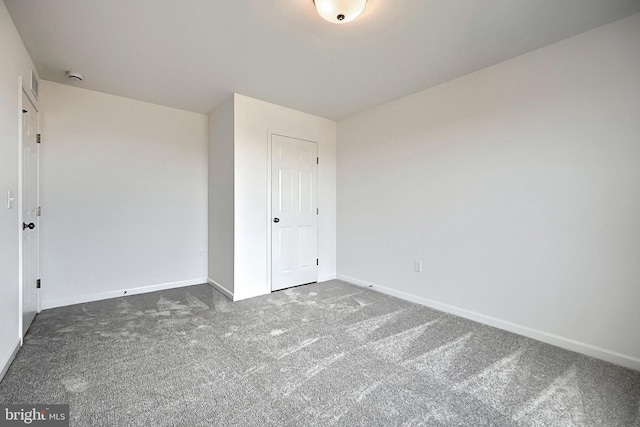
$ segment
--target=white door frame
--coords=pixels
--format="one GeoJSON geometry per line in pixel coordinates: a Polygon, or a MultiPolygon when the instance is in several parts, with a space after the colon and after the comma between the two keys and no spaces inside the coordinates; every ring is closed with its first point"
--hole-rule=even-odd
{"type": "MultiPolygon", "coordinates": [[[[285,137],[297,139],[316,144],[318,149],[318,157],[320,157],[320,138],[316,138],[297,134],[285,131],[281,131],[273,129],[268,129],[268,137],[267,150],[268,154],[267,159],[267,204],[266,208],[267,216],[266,228],[267,232],[267,270],[266,293],[272,293],[272,136],[277,135],[285,137]]],[[[316,188],[317,194],[317,201],[318,209],[320,209],[319,189],[320,184],[319,166],[317,176],[318,183],[316,188]]],[[[320,235],[318,231],[318,247],[320,235]]]]}
{"type": "MultiPolygon", "coordinates": [[[[18,90],[18,130],[18,205],[18,220],[17,224],[18,236],[18,252],[19,256],[18,263],[19,299],[18,297],[19,310],[18,335],[20,339],[20,344],[23,345],[23,291],[23,278],[24,274],[23,267],[23,243],[22,234],[23,212],[23,122],[22,111],[24,107],[22,99],[24,94],[29,99],[37,111],[38,117],[37,123],[38,132],[40,132],[40,110],[37,99],[31,94],[29,89],[23,86],[23,78],[19,75],[18,90]]],[[[41,311],[40,293],[38,289],[37,296],[37,313],[41,311]]],[[[38,156],[38,177],[40,173],[40,156],[38,156]]],[[[38,200],[40,193],[40,181],[38,178],[38,200]]],[[[38,233],[38,241],[39,239],[39,231],[38,233]]]]}

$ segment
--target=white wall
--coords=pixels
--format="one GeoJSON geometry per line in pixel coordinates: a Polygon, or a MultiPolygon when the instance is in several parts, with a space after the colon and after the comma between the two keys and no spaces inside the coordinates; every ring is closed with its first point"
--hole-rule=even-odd
{"type": "Polygon", "coordinates": [[[0,1],[0,56],[1,60],[0,71],[0,381],[19,346],[19,279],[18,252],[20,232],[19,225],[18,196],[18,162],[21,97],[19,87],[19,75],[24,79],[25,88],[30,88],[30,75],[33,65],[12,21],[4,3],[0,1]],[[11,209],[7,209],[7,194],[8,190],[16,199],[12,205],[11,209]]]}
{"type": "Polygon", "coordinates": [[[639,14],[344,120],[338,124],[338,276],[456,313],[640,369],[640,163],[640,18],[639,14]],[[414,259],[424,261],[423,273],[413,272],[414,259]]]}
{"type": "Polygon", "coordinates": [[[43,216],[41,220],[41,297],[45,308],[117,296],[169,287],[206,282],[207,218],[207,116],[45,81],[41,85],[43,113],[42,117],[41,178],[43,216]]]}
{"type": "Polygon", "coordinates": [[[270,229],[268,190],[270,179],[267,169],[271,159],[269,148],[269,132],[273,131],[318,142],[318,150],[320,161],[318,172],[319,183],[318,200],[320,213],[318,223],[319,282],[335,278],[336,210],[336,125],[333,121],[236,94],[235,99],[235,282],[234,296],[235,300],[270,293],[267,238],[270,229]]]}
{"type": "Polygon", "coordinates": [[[209,160],[208,165],[209,187],[209,246],[208,261],[209,281],[226,291],[227,295],[233,298],[234,286],[234,144],[234,99],[232,95],[228,100],[213,111],[209,117],[209,160]]]}

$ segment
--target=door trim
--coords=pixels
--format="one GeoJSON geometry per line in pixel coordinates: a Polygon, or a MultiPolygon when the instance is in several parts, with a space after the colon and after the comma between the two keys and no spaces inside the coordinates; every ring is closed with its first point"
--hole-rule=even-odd
{"type": "MultiPolygon", "coordinates": [[[[267,250],[267,270],[266,293],[272,293],[272,222],[272,169],[272,136],[276,135],[296,139],[317,144],[317,156],[320,157],[320,138],[302,135],[286,131],[269,128],[267,134],[267,203],[266,210],[267,250]]],[[[319,165],[317,168],[317,204],[319,210],[320,208],[320,200],[319,196],[320,180],[319,165]]],[[[320,235],[318,231],[318,243],[320,235]]]]}

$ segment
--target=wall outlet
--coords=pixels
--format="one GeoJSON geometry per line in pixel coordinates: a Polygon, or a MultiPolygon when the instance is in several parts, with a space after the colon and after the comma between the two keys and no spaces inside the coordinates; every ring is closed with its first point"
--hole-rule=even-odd
{"type": "Polygon", "coordinates": [[[423,264],[422,266],[422,261],[420,261],[416,260],[415,262],[414,260],[414,271],[418,272],[422,272],[423,264]]]}

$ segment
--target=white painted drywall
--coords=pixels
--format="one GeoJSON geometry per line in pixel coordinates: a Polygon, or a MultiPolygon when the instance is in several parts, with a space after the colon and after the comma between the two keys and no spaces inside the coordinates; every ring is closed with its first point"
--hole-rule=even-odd
{"type": "Polygon", "coordinates": [[[19,343],[19,265],[18,253],[20,233],[19,226],[18,194],[19,130],[21,125],[19,113],[21,98],[19,88],[19,77],[22,76],[26,88],[30,88],[30,75],[33,65],[5,6],[4,2],[0,2],[0,56],[1,60],[0,71],[0,380],[5,369],[11,361],[16,347],[19,343]],[[7,194],[8,190],[15,199],[10,210],[7,207],[7,194]]]}
{"type": "Polygon", "coordinates": [[[338,276],[375,285],[558,336],[620,355],[640,367],[640,96],[640,13],[616,22],[344,120],[338,123],[338,276]],[[414,259],[423,261],[423,273],[414,272],[414,259]]]}
{"type": "Polygon", "coordinates": [[[268,212],[268,189],[270,181],[267,170],[271,160],[269,149],[269,131],[275,131],[288,135],[318,142],[318,150],[320,161],[318,169],[318,200],[320,212],[318,222],[319,281],[335,278],[336,210],[336,122],[237,94],[235,98],[235,247],[235,280],[234,295],[236,300],[269,293],[267,236],[270,229],[270,216],[268,212]]]}
{"type": "Polygon", "coordinates": [[[209,159],[208,163],[209,197],[209,237],[208,242],[209,246],[208,261],[209,281],[226,290],[227,295],[233,298],[234,286],[234,98],[232,95],[228,100],[215,109],[209,116],[209,159]]]}
{"type": "Polygon", "coordinates": [[[41,88],[43,109],[42,122],[43,143],[41,149],[41,201],[43,212],[41,223],[41,270],[43,307],[52,307],[118,295],[133,288],[137,291],[206,282],[207,220],[207,116],[50,82],[42,81],[41,88]]]}

